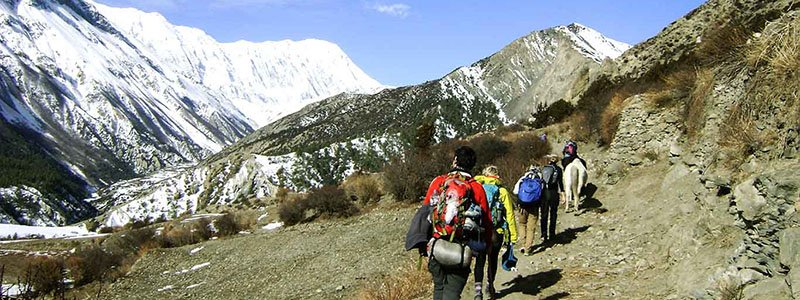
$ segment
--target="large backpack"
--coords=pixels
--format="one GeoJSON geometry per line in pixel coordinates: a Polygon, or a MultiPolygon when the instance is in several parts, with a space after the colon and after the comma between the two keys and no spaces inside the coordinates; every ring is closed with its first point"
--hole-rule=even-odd
{"type": "Polygon", "coordinates": [[[544,181],[538,176],[527,176],[522,179],[519,187],[518,196],[519,201],[523,205],[527,205],[537,203],[542,197],[542,190],[545,185],[544,181]]]}
{"type": "Polygon", "coordinates": [[[557,187],[558,181],[558,170],[555,166],[549,165],[547,165],[543,167],[541,171],[543,180],[546,184],[546,188],[551,189],[557,187]]]}
{"type": "Polygon", "coordinates": [[[505,208],[500,198],[499,187],[498,185],[486,183],[487,184],[483,184],[484,191],[486,192],[486,197],[491,215],[492,222],[493,224],[493,228],[501,228],[505,222],[504,218],[505,216],[505,208]]]}
{"type": "Polygon", "coordinates": [[[473,203],[473,192],[470,184],[471,178],[468,178],[457,172],[454,172],[447,175],[439,187],[432,196],[431,203],[433,209],[431,213],[431,221],[433,225],[434,238],[449,237],[452,242],[455,239],[461,239],[463,234],[462,230],[466,219],[465,212],[470,209],[473,203]]]}

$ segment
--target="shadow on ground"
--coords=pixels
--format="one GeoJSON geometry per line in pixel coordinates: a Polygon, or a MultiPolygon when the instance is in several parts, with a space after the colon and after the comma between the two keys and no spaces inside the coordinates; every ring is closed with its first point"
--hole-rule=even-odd
{"type": "Polygon", "coordinates": [[[590,183],[580,192],[585,198],[581,202],[578,208],[579,212],[575,215],[580,215],[587,212],[591,212],[600,214],[604,213],[609,210],[603,207],[603,203],[596,198],[594,196],[598,189],[598,187],[592,183],[590,183]]]}
{"type": "MultiPolygon", "coordinates": [[[[553,269],[551,270],[525,276],[520,275],[510,281],[506,282],[501,285],[504,288],[498,292],[496,296],[499,299],[511,294],[518,293],[531,296],[536,295],[544,289],[554,285],[564,276],[561,275],[562,269],[553,269]]],[[[566,297],[567,293],[559,293],[548,297],[547,299],[558,299],[566,297]]]]}
{"type": "Polygon", "coordinates": [[[535,251],[532,253],[535,254],[541,252],[547,249],[552,247],[556,244],[566,245],[577,239],[578,233],[586,231],[592,225],[586,225],[581,227],[573,228],[569,228],[562,232],[557,234],[552,240],[543,243],[538,245],[534,246],[535,251]]]}

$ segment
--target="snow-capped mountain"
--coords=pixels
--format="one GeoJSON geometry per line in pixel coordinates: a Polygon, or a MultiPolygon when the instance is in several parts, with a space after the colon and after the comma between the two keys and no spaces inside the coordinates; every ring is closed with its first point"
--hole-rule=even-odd
{"type": "Polygon", "coordinates": [[[369,169],[375,162],[402,151],[401,136],[424,122],[434,122],[437,140],[459,137],[493,129],[503,124],[530,117],[531,113],[561,99],[572,99],[571,85],[578,80],[586,80],[589,72],[600,67],[603,59],[617,57],[630,46],[607,38],[585,26],[573,24],[533,32],[514,41],[496,53],[469,66],[459,68],[442,78],[417,85],[384,90],[372,95],[338,95],[309,105],[250,134],[192,168],[119,183],[101,191],[97,206],[107,212],[102,223],[109,225],[120,225],[136,219],[155,219],[203,209],[205,205],[240,203],[271,194],[277,184],[293,185],[299,189],[320,183],[320,179],[340,179],[356,169],[369,169]]]}
{"type": "Polygon", "coordinates": [[[594,60],[599,63],[608,58],[614,59],[627,50],[631,48],[631,45],[608,38],[603,35],[599,32],[593,29],[577,23],[573,23],[566,26],[561,26],[555,27],[555,30],[566,34],[574,44],[574,48],[582,53],[586,56],[594,60]]]}
{"type": "MultiPolygon", "coordinates": [[[[4,149],[27,149],[25,161],[36,159],[51,167],[53,173],[76,185],[89,185],[81,191],[58,191],[59,196],[79,201],[89,193],[92,185],[97,187],[180,163],[193,162],[205,157],[279,116],[293,111],[312,101],[343,92],[374,92],[381,88],[380,84],[365,74],[334,44],[317,40],[252,43],[248,42],[218,43],[200,30],[172,25],[159,15],[128,9],[117,9],[82,0],[0,0],[0,125],[2,141],[14,140],[21,144],[4,149]]],[[[19,191],[45,188],[37,185],[40,180],[22,178],[16,180],[0,180],[1,188],[14,188],[19,191]]],[[[49,218],[60,223],[76,220],[74,216],[65,217],[73,207],[86,207],[85,203],[57,207],[49,218]]],[[[13,208],[9,195],[0,193],[0,206],[13,208]]],[[[41,190],[25,194],[52,197],[52,191],[41,190]]],[[[0,162],[19,154],[1,151],[0,162]]],[[[18,222],[26,222],[19,213],[5,212],[18,222]]],[[[36,203],[58,203],[53,198],[36,203]]],[[[38,204],[28,209],[37,211],[38,204]]]]}
{"type": "Polygon", "coordinates": [[[380,90],[382,86],[356,66],[337,45],[326,41],[311,39],[299,41],[256,42],[240,41],[229,43],[219,43],[200,29],[172,25],[159,13],[147,13],[131,8],[114,8],[99,4],[94,4],[103,15],[118,29],[130,37],[133,44],[159,63],[168,78],[184,78],[216,92],[214,96],[230,100],[234,107],[252,121],[251,125],[255,128],[261,127],[283,115],[296,111],[307,104],[342,92],[355,93],[371,93],[380,90]]]}

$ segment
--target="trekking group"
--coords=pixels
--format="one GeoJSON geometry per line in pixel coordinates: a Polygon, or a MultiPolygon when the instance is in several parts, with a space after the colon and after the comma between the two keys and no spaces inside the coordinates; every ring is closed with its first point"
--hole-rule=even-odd
{"type": "Polygon", "coordinates": [[[585,162],[577,156],[577,144],[568,140],[562,152],[562,167],[558,166],[558,155],[547,155],[541,166],[535,163],[517,180],[510,194],[499,175],[498,166],[485,166],[480,175],[473,176],[471,172],[476,162],[476,152],[468,146],[456,148],[451,170],[447,173],[436,177],[429,186],[422,205],[413,218],[406,239],[406,250],[417,248],[421,257],[428,257],[428,270],[432,275],[434,286],[434,299],[459,299],[470,275],[474,278],[475,299],[495,299],[496,293],[494,282],[500,264],[506,271],[516,271],[516,260],[513,250],[518,241],[522,242],[521,252],[525,255],[532,255],[538,247],[555,243],[556,233],[557,210],[565,191],[562,181],[562,169],[575,159],[585,162]],[[535,233],[538,221],[540,228],[541,242],[536,244],[535,233]],[[504,245],[506,249],[501,258],[500,252],[504,245]],[[470,269],[473,257],[475,261],[474,269],[470,269]],[[512,200],[512,192],[516,199],[512,200]]]}

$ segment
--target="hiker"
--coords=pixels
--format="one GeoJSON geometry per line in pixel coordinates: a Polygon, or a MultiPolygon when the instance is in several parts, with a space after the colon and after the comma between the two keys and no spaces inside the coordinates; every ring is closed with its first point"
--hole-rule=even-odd
{"type": "Polygon", "coordinates": [[[483,170],[482,175],[475,176],[475,180],[483,185],[492,219],[492,225],[495,229],[491,239],[492,247],[490,252],[479,253],[476,259],[476,265],[473,273],[475,282],[475,295],[474,299],[483,299],[482,286],[484,274],[484,267],[488,255],[487,282],[486,289],[489,299],[495,299],[495,293],[494,282],[498,267],[498,257],[502,244],[515,244],[517,241],[517,231],[513,204],[510,199],[508,190],[503,186],[496,166],[488,166],[483,170]]]}
{"type": "Polygon", "coordinates": [[[557,164],[558,159],[557,155],[547,155],[547,163],[542,169],[542,177],[546,185],[544,192],[543,202],[541,206],[541,234],[544,242],[552,242],[555,237],[557,216],[557,212],[561,197],[565,191],[562,182],[562,170],[557,164]]]}
{"type": "Polygon", "coordinates": [[[563,148],[562,153],[563,159],[562,157],[561,163],[562,169],[566,169],[566,166],[574,160],[579,159],[585,168],[587,163],[583,159],[578,156],[577,147],[577,143],[572,140],[568,140],[565,144],[563,148]]]}
{"type": "Polygon", "coordinates": [[[539,211],[541,204],[541,192],[544,185],[539,167],[535,165],[531,165],[528,170],[516,183],[512,192],[518,197],[519,214],[517,219],[519,223],[519,237],[524,243],[521,252],[526,255],[530,255],[534,241],[536,224],[538,223],[539,211]]]}
{"type": "Polygon", "coordinates": [[[492,226],[491,215],[482,185],[473,179],[470,172],[476,162],[476,155],[472,147],[462,146],[456,149],[452,169],[449,173],[436,177],[429,186],[423,205],[432,205],[431,221],[433,228],[433,235],[428,244],[428,267],[434,283],[434,299],[459,299],[471,271],[470,266],[473,252],[493,252],[491,241],[494,230],[492,226]]]}

